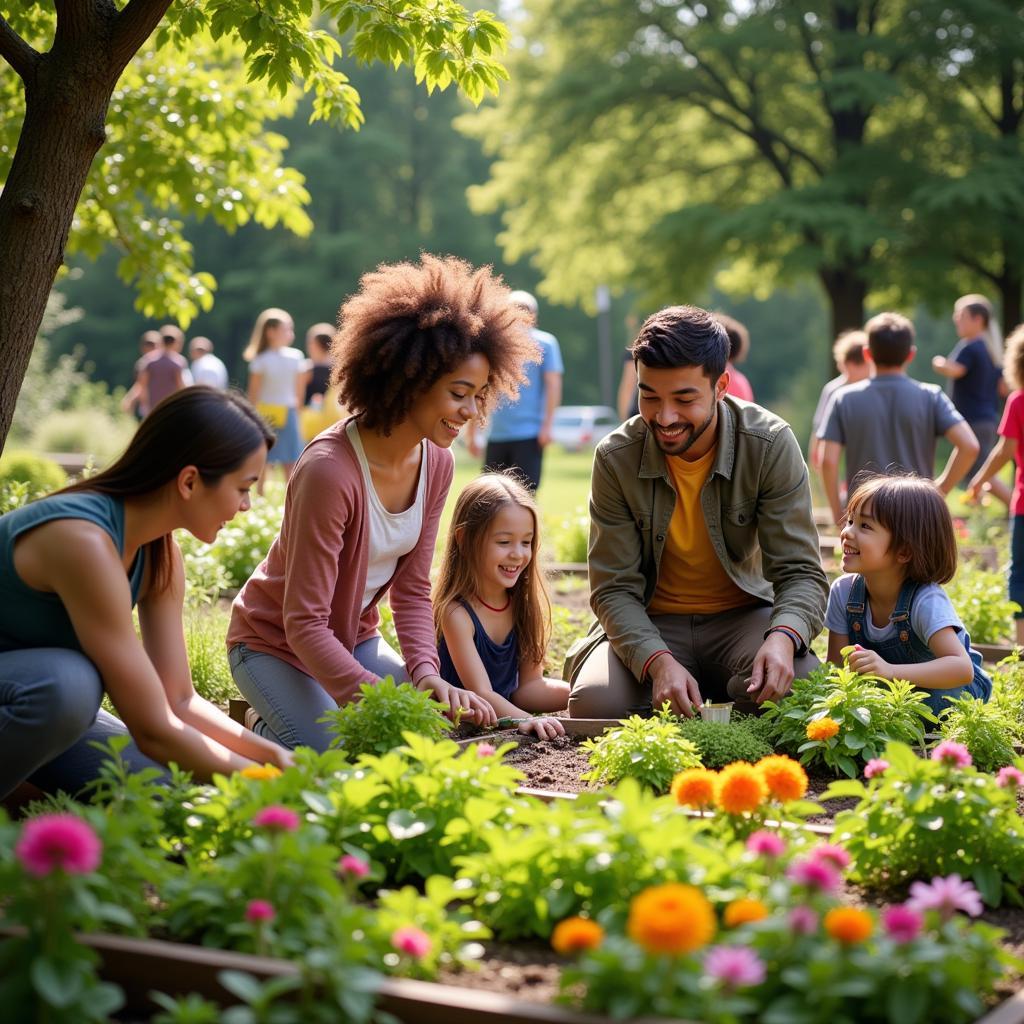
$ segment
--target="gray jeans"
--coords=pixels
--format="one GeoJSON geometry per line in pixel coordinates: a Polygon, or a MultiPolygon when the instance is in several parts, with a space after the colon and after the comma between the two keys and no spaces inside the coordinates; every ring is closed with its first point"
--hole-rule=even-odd
{"type": "MultiPolygon", "coordinates": [[[[651,619],[672,656],[696,678],[703,700],[736,702],[738,710],[751,713],[756,707],[745,693],[753,664],[772,614],[771,606],[759,605],[715,614],[699,615],[652,615],[651,619]]],[[[595,648],[580,668],[569,697],[570,717],[616,719],[635,714],[650,714],[653,708],[650,682],[641,685],[623,664],[607,641],[595,648]]],[[[820,662],[811,652],[793,661],[796,677],[804,677],[820,662]]]]}
{"type": "MultiPolygon", "coordinates": [[[[74,795],[97,776],[105,757],[91,743],[103,742],[128,732],[122,722],[99,707],[103,694],[102,681],[93,663],[81,652],[64,648],[35,648],[0,653],[0,799],[26,780],[48,792],[63,790],[74,795]]],[[[164,768],[141,753],[133,741],[120,756],[136,771],[149,767],[164,768]]]]}
{"type": "MultiPolygon", "coordinates": [[[[327,750],[331,737],[327,726],[319,720],[326,712],[337,708],[336,702],[316,680],[278,657],[255,651],[243,644],[237,644],[229,650],[229,663],[233,678],[240,692],[263,720],[254,728],[257,733],[286,747],[309,746],[319,751],[327,750]]],[[[352,653],[358,662],[372,674],[383,677],[391,674],[398,682],[408,679],[403,659],[378,635],[359,643],[352,653]]]]}

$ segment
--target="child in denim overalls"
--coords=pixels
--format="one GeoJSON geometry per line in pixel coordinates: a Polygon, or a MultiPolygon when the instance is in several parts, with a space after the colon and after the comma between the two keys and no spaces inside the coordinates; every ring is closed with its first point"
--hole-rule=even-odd
{"type": "Polygon", "coordinates": [[[841,649],[852,644],[858,648],[849,657],[850,666],[860,673],[907,680],[928,694],[925,704],[936,714],[948,707],[946,699],[969,695],[988,701],[993,686],[981,667],[981,660],[941,584],[952,578],[957,567],[957,549],[952,520],[942,495],[932,482],[915,476],[874,476],[858,486],[849,500],[846,523],[841,533],[843,569],[848,573],[832,583],[826,616],[829,631],[828,660],[842,663],[841,649]]]}

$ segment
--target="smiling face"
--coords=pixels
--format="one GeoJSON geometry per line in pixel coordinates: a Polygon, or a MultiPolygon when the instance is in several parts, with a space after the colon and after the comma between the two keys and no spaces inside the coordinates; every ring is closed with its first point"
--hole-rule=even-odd
{"type": "Polygon", "coordinates": [[[265,445],[259,445],[242,463],[238,468],[226,474],[213,484],[207,485],[197,473],[192,481],[185,513],[184,528],[205,543],[212,543],[222,527],[238,513],[250,509],[250,491],[265,467],[267,452],[265,445]]]}
{"type": "Polygon", "coordinates": [[[490,365],[486,357],[478,353],[471,356],[437,381],[414,402],[408,420],[421,436],[442,447],[450,447],[462,428],[480,413],[480,402],[489,384],[490,365]]]}
{"type": "Polygon", "coordinates": [[[897,568],[908,561],[908,557],[892,550],[893,533],[878,522],[872,514],[872,503],[869,499],[848,512],[846,523],[840,534],[842,545],[842,571],[862,574],[889,570],[897,568]]]}
{"type": "Polygon", "coordinates": [[[529,509],[513,504],[507,504],[499,510],[492,520],[482,547],[478,569],[482,578],[479,582],[481,590],[490,591],[497,587],[508,589],[513,588],[533,558],[535,535],[534,517],[529,509]]]}
{"type": "Polygon", "coordinates": [[[653,369],[639,362],[637,366],[640,412],[651,430],[657,444],[664,454],[683,457],[688,460],[697,459],[709,451],[717,440],[717,402],[725,392],[729,380],[727,372],[713,383],[700,366],[653,369]]]}

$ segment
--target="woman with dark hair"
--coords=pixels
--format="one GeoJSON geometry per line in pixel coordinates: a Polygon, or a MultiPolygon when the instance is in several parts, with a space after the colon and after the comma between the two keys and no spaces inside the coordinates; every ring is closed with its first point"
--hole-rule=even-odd
{"type": "Polygon", "coordinates": [[[239,395],[193,386],[160,402],[143,422],[123,455],[105,471],[0,517],[0,794],[2,798],[26,779],[47,791],[76,791],[95,776],[103,756],[90,742],[128,733],[132,741],[122,754],[133,768],[174,762],[203,779],[257,762],[284,765],[289,759],[279,748],[245,730],[194,692],[183,637],[184,567],[172,531],[182,527],[204,542],[212,541],[224,523],[249,506],[249,492],[263,468],[273,436],[250,405],[239,395]],[[104,692],[108,693],[122,721],[99,708],[104,692]],[[137,635],[131,611],[137,604],[141,637],[137,635]]]}
{"type": "Polygon", "coordinates": [[[429,574],[439,519],[454,473],[450,448],[462,427],[491,407],[500,396],[516,394],[524,362],[540,358],[521,312],[510,303],[508,289],[486,269],[476,270],[458,259],[424,256],[419,264],[386,265],[362,278],[360,290],[343,305],[332,353],[340,402],[353,416],[322,431],[304,450],[289,481],[281,533],[234,603],[228,638],[230,663],[236,684],[260,717],[253,728],[288,747],[307,745],[324,750],[331,739],[321,719],[326,711],[359,697],[359,685],[389,676],[408,681],[479,722],[494,722],[494,712],[483,699],[442,679],[433,625],[429,574]],[[377,603],[388,592],[401,652],[394,651],[380,636],[377,603]]]}

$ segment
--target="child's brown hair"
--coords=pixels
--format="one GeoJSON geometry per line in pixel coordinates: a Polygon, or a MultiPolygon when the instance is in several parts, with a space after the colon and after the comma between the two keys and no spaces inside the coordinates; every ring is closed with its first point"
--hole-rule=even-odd
{"type": "Polygon", "coordinates": [[[954,576],[957,566],[957,545],[952,519],[944,497],[932,481],[911,474],[870,476],[858,483],[848,502],[847,515],[854,515],[870,502],[870,516],[892,535],[891,550],[900,556],[907,556],[906,577],[918,583],[946,583],[954,576]]]}
{"type": "Polygon", "coordinates": [[[530,511],[533,520],[532,558],[510,590],[514,627],[518,637],[520,656],[534,663],[543,663],[550,631],[550,602],[538,558],[540,544],[538,511],[532,493],[510,474],[490,473],[476,478],[463,489],[457,500],[433,597],[433,610],[436,633],[440,641],[443,624],[450,608],[460,598],[467,600],[477,592],[477,564],[492,521],[503,508],[515,505],[530,511]]]}

